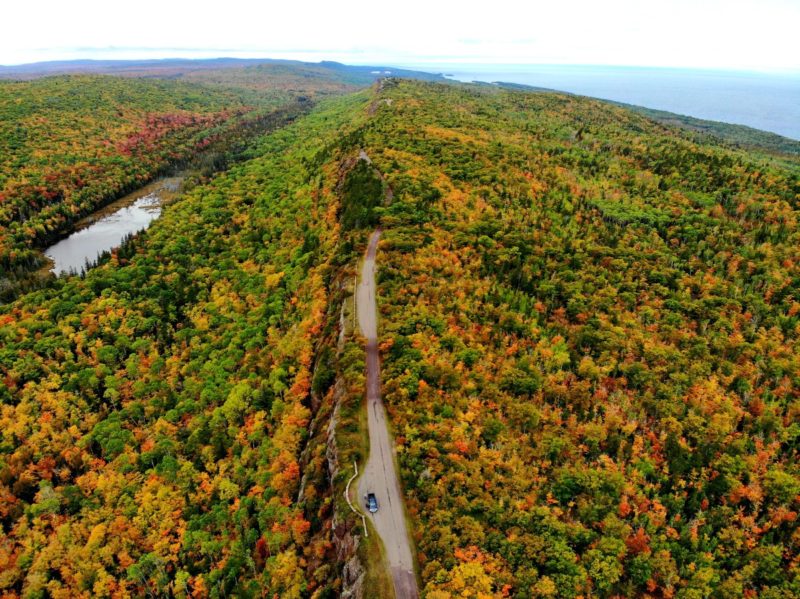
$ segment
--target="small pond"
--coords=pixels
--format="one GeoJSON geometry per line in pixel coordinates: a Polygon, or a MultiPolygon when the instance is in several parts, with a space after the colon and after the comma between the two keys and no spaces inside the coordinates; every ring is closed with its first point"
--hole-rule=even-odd
{"type": "Polygon", "coordinates": [[[73,273],[77,274],[92,266],[103,253],[119,247],[127,236],[144,230],[161,215],[162,206],[179,192],[183,177],[178,176],[158,180],[116,201],[79,222],[71,235],[46,249],[44,253],[53,263],[51,271],[57,275],[73,273]]]}

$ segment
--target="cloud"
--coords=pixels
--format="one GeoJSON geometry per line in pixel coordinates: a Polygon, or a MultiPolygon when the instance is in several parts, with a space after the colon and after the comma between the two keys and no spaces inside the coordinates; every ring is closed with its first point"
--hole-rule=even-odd
{"type": "Polygon", "coordinates": [[[0,40],[0,63],[85,57],[213,56],[220,55],[346,60],[376,63],[466,61],[486,63],[559,63],[737,68],[800,68],[800,50],[795,29],[800,20],[800,2],[789,0],[672,0],[658,3],[644,0],[563,0],[559,2],[496,0],[491,2],[408,0],[389,4],[365,0],[338,2],[307,0],[302,3],[199,0],[172,2],[141,0],[137,3],[114,4],[98,0],[41,0],[35,3],[13,2],[4,7],[4,30],[0,40]]]}

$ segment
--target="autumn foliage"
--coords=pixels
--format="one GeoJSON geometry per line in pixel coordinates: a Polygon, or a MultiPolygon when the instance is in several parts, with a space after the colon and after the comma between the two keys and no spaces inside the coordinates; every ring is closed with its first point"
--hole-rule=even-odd
{"type": "Polygon", "coordinates": [[[786,597],[798,594],[800,478],[797,461],[800,406],[799,233],[797,217],[800,171],[796,161],[723,148],[594,100],[554,94],[401,83],[387,86],[373,121],[363,130],[363,146],[394,191],[394,202],[382,211],[383,242],[378,256],[385,398],[398,440],[399,461],[416,538],[423,586],[428,597],[650,596],[655,597],[786,597]]]}
{"type": "Polygon", "coordinates": [[[301,467],[312,417],[311,380],[320,327],[327,311],[330,262],[337,244],[338,226],[326,217],[336,206],[336,194],[318,187],[319,168],[300,158],[323,152],[337,136],[342,116],[365,102],[362,96],[329,107],[326,117],[313,117],[261,139],[251,150],[260,156],[191,191],[168,209],[143,238],[117,252],[114,259],[81,277],[63,278],[0,309],[0,526],[0,594],[7,596],[252,596],[303,597],[336,582],[336,575],[309,567],[330,552],[318,515],[325,512],[326,490],[306,491],[298,503],[303,474],[301,467]]]}
{"type": "MultiPolygon", "coordinates": [[[[354,569],[357,534],[340,493],[351,461],[364,460],[362,345],[343,319],[358,256],[372,226],[384,229],[377,259],[383,384],[425,597],[791,597],[800,595],[800,472],[797,461],[800,409],[800,233],[797,222],[800,169],[796,159],[731,148],[598,101],[560,94],[390,80],[368,92],[326,101],[295,123],[251,144],[246,161],[184,195],[142,236],[84,277],[63,278],[0,309],[0,595],[23,596],[331,597],[343,591],[343,560],[354,569]],[[372,159],[372,169],[356,159],[362,150],[372,159]]],[[[173,110],[143,118],[144,130],[121,124],[113,143],[97,150],[126,156],[214,117],[211,107],[188,114],[173,110]]],[[[77,187],[86,175],[78,168],[70,179],[77,187]]]]}

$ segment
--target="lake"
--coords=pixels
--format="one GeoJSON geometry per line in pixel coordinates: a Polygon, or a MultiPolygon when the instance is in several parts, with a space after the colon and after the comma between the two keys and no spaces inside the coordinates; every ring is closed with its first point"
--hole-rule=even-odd
{"type": "Polygon", "coordinates": [[[436,70],[460,81],[509,82],[541,87],[637,105],[705,119],[745,125],[800,140],[800,73],[787,74],[658,68],[538,65],[449,65],[416,65],[430,71],[436,70]]]}
{"type": "Polygon", "coordinates": [[[71,235],[47,248],[44,253],[53,263],[51,271],[57,275],[70,274],[78,274],[96,262],[99,256],[120,246],[127,236],[141,232],[160,216],[163,204],[174,197],[179,192],[183,176],[176,176],[158,180],[118,200],[79,222],[71,235]]]}

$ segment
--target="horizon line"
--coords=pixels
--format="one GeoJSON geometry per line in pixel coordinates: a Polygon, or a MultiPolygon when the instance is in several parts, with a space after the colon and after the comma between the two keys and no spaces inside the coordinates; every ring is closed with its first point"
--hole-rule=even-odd
{"type": "MultiPolygon", "coordinates": [[[[42,60],[0,63],[0,68],[19,68],[51,63],[70,63],[90,61],[97,62],[125,62],[129,63],[179,60],[190,61],[231,60],[253,61],[262,60],[281,60],[316,64],[324,62],[335,62],[357,66],[392,66],[396,68],[422,70],[426,68],[463,67],[576,67],[633,68],[663,70],[677,70],[800,75],[800,67],[755,67],[662,65],[658,64],[635,64],[576,62],[543,62],[539,61],[521,62],[511,62],[452,56],[430,57],[397,57],[385,60],[377,56],[375,60],[365,59],[362,53],[351,54],[348,61],[337,58],[312,60],[285,56],[301,54],[325,55],[317,50],[268,51],[225,49],[173,48],[130,48],[112,47],[92,49],[85,48],[75,49],[76,52],[135,52],[156,53],[164,51],[185,53],[228,52],[233,53],[204,56],[192,56],[163,54],[159,56],[145,56],[120,58],[105,56],[89,56],[66,58],[54,58],[42,60]]],[[[330,52],[332,56],[340,53],[330,52]]]]}

